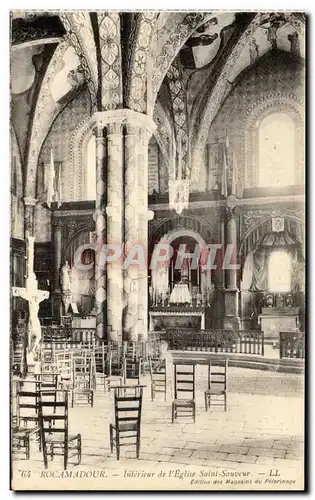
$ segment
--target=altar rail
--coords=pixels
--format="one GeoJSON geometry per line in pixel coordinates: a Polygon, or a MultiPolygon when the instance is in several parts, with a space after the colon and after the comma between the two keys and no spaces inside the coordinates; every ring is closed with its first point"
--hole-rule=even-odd
{"type": "Polygon", "coordinates": [[[47,327],[42,326],[42,334],[44,343],[49,342],[71,342],[75,343],[90,342],[94,342],[96,338],[95,335],[95,328],[83,328],[61,327],[47,327]]]}
{"type": "Polygon", "coordinates": [[[285,358],[305,358],[305,332],[279,332],[280,342],[280,359],[285,358]]]}
{"type": "Polygon", "coordinates": [[[262,331],[244,331],[222,330],[216,330],[188,331],[182,330],[178,331],[174,330],[165,330],[167,331],[153,332],[149,333],[149,343],[153,344],[156,342],[166,341],[170,350],[202,351],[220,353],[234,353],[258,355],[264,356],[264,335],[262,331]]]}

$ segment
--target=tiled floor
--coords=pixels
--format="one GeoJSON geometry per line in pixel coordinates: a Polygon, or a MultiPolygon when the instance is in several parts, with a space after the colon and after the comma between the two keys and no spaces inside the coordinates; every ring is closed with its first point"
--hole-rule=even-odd
{"type": "MultiPolygon", "coordinates": [[[[303,432],[304,420],[303,375],[270,372],[230,367],[229,371],[228,398],[228,408],[226,412],[219,408],[206,413],[204,407],[204,391],[206,384],[206,366],[197,366],[197,413],[195,425],[191,418],[181,418],[171,424],[171,405],[172,397],[170,393],[165,403],[163,394],[157,394],[155,402],[151,402],[149,376],[144,377],[142,382],[146,384],[143,406],[140,459],[136,460],[133,448],[125,447],[118,465],[123,470],[135,468],[156,470],[162,467],[186,469],[214,469],[257,471],[266,466],[275,469],[282,468],[302,471],[303,457],[303,432]]],[[[82,436],[82,460],[80,468],[113,470],[118,467],[115,453],[111,455],[109,444],[109,423],[113,421],[113,395],[97,389],[94,407],[80,406],[69,410],[70,432],[80,432],[82,436]]],[[[34,447],[31,460],[22,460],[16,455],[13,465],[13,470],[20,469],[39,470],[43,467],[41,454],[34,447]]],[[[62,469],[61,462],[57,460],[49,464],[49,470],[62,469]]]]}

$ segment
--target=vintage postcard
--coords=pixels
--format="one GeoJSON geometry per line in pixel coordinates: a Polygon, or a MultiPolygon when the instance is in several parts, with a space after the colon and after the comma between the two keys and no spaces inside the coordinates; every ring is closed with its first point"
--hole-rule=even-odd
{"type": "Polygon", "coordinates": [[[306,14],[298,11],[195,11],[12,10],[10,14],[11,329],[10,338],[11,489],[16,490],[203,490],[302,491],[305,487],[304,458],[305,218],[305,65],[306,14]]]}

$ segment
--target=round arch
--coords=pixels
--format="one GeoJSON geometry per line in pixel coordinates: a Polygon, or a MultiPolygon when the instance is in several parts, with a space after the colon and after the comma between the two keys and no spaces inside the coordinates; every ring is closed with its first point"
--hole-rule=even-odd
{"type": "Polygon", "coordinates": [[[259,171],[258,167],[259,161],[259,150],[257,145],[260,123],[269,115],[275,113],[283,113],[288,115],[293,121],[295,129],[295,146],[296,156],[295,160],[296,174],[296,183],[300,183],[303,172],[303,147],[304,128],[303,123],[303,107],[301,102],[295,95],[282,92],[271,92],[262,97],[252,104],[245,114],[243,123],[244,139],[242,142],[242,153],[244,168],[242,175],[245,187],[253,187],[258,185],[258,179],[259,171]]]}
{"type": "Polygon", "coordinates": [[[158,227],[151,229],[149,237],[149,249],[152,251],[155,244],[166,236],[169,242],[173,241],[172,234],[176,235],[174,239],[178,237],[178,235],[190,235],[194,238],[198,237],[197,241],[205,245],[211,242],[212,236],[212,231],[210,226],[204,221],[196,217],[188,216],[182,217],[166,218],[158,227]]]}

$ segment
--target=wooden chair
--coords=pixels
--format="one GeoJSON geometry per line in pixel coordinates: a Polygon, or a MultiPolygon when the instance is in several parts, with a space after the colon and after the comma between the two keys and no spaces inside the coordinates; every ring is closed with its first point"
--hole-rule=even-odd
{"type": "Polygon", "coordinates": [[[116,449],[117,460],[120,460],[120,448],[123,446],[136,446],[136,457],[139,458],[140,448],[140,439],[141,417],[143,390],[144,386],[140,385],[135,386],[127,385],[122,385],[114,388],[115,423],[109,425],[110,440],[111,454],[115,445],[116,449]]]}
{"type": "Polygon", "coordinates": [[[73,354],[68,351],[63,351],[55,354],[54,359],[55,357],[55,362],[59,376],[58,379],[58,389],[72,391],[73,389],[73,354]]]}
{"type": "Polygon", "coordinates": [[[38,420],[39,396],[39,389],[38,382],[33,380],[28,383],[25,381],[18,381],[16,387],[15,401],[16,415],[12,415],[12,451],[14,452],[18,451],[22,448],[25,448],[25,455],[28,460],[30,457],[30,442],[33,437],[38,440],[40,450],[40,432],[38,420]]]}
{"type": "Polygon", "coordinates": [[[124,375],[124,367],[123,360],[119,357],[117,359],[115,351],[109,351],[107,359],[107,387],[109,392],[112,386],[113,385],[122,384],[124,375]]]}
{"type": "Polygon", "coordinates": [[[160,392],[164,393],[164,399],[166,402],[167,386],[166,360],[166,359],[157,358],[153,358],[149,357],[149,366],[151,382],[151,399],[153,402],[156,392],[160,392]]]}
{"type": "Polygon", "coordinates": [[[143,373],[142,372],[142,362],[141,358],[138,360],[132,359],[128,359],[126,356],[123,361],[123,384],[127,384],[128,380],[137,382],[137,385],[140,385],[140,380],[143,373]]]}
{"type": "Polygon", "coordinates": [[[73,390],[71,391],[72,395],[72,407],[74,406],[78,399],[82,402],[84,400],[93,407],[94,401],[94,393],[95,379],[93,371],[94,367],[92,357],[85,353],[79,356],[75,356],[73,360],[73,367],[74,371],[73,376],[73,390]]]}
{"type": "Polygon", "coordinates": [[[209,358],[208,367],[208,388],[205,392],[205,408],[206,412],[211,406],[211,402],[213,406],[224,406],[224,410],[227,411],[227,380],[228,360],[224,361],[223,367],[214,366],[213,361],[209,358]]]}
{"type": "Polygon", "coordinates": [[[47,470],[48,466],[48,454],[53,461],[54,456],[60,455],[64,457],[64,469],[67,469],[69,459],[77,455],[77,464],[81,463],[81,434],[69,435],[68,428],[68,391],[40,391],[39,400],[39,423],[43,453],[44,465],[47,470]]]}
{"type": "Polygon", "coordinates": [[[99,382],[102,387],[105,393],[108,384],[107,365],[107,351],[108,353],[107,347],[103,344],[95,347],[94,354],[95,379],[95,388],[97,388],[99,382]]]}
{"type": "Polygon", "coordinates": [[[174,394],[175,398],[172,404],[172,422],[180,416],[186,416],[191,414],[195,423],[196,412],[195,393],[195,374],[196,368],[195,364],[191,365],[181,365],[174,363],[174,394]],[[185,395],[185,398],[180,396],[185,395]]]}

